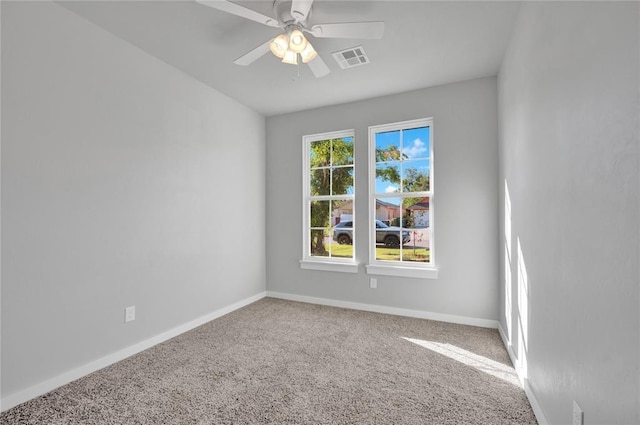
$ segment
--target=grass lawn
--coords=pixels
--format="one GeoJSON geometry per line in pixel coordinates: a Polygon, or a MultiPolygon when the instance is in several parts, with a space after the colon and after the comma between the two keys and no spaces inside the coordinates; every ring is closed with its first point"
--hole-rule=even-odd
{"type": "MultiPolygon", "coordinates": [[[[408,246],[404,246],[402,250],[402,261],[428,262],[430,258],[430,253],[429,249],[423,248],[415,248],[408,246]]],[[[396,248],[376,247],[376,260],[396,261],[400,261],[400,248],[396,248]]]]}
{"type": "Polygon", "coordinates": [[[335,243],[336,244],[331,244],[331,252],[333,257],[342,257],[351,258],[353,255],[353,245],[342,245],[335,243]]]}
{"type": "MultiPolygon", "coordinates": [[[[410,246],[404,246],[402,249],[402,261],[428,262],[430,258],[430,253],[429,249],[423,248],[414,248],[410,246]]],[[[400,261],[400,248],[376,247],[376,260],[396,261],[400,261]]],[[[325,246],[327,250],[331,249],[331,253],[332,257],[352,258],[353,254],[353,245],[342,245],[335,243],[325,246]]]]}

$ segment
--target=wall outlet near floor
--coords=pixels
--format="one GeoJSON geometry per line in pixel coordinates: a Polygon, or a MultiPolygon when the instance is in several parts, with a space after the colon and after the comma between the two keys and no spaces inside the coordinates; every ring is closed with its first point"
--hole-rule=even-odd
{"type": "Polygon", "coordinates": [[[135,320],[135,306],[125,307],[125,323],[128,322],[135,320]]]}
{"type": "Polygon", "coordinates": [[[580,407],[574,399],[573,404],[573,416],[572,425],[583,425],[584,423],[584,413],[582,409],[580,407]]]}
{"type": "Polygon", "coordinates": [[[377,278],[370,278],[370,288],[375,289],[377,288],[377,278]]]}

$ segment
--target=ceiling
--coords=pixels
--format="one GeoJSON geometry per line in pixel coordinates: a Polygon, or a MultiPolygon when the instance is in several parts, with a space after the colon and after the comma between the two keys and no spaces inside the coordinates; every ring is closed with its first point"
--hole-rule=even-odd
{"type": "MultiPolygon", "coordinates": [[[[385,22],[385,34],[382,40],[318,39],[308,37],[332,72],[323,78],[315,78],[307,66],[286,65],[269,53],[248,66],[234,65],[233,60],[279,34],[280,30],[219,11],[192,1],[112,1],[62,1],[58,3],[115,35],[262,114],[268,116],[354,101],[480,77],[496,75],[516,18],[519,1],[346,1],[315,0],[310,20],[310,24],[381,20],[385,22]],[[342,70],[332,57],[331,52],[362,45],[372,63],[342,70]]],[[[258,1],[236,1],[241,5],[274,18],[271,0],[258,1]]]]}

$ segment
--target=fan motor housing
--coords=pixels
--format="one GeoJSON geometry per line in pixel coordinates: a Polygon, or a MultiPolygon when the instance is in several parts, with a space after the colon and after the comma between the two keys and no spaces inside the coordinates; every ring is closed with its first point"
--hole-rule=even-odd
{"type": "Polygon", "coordinates": [[[288,25],[292,24],[296,22],[304,27],[308,20],[312,10],[310,9],[305,19],[303,20],[299,20],[291,14],[292,2],[291,0],[275,0],[273,6],[274,12],[278,20],[281,25],[288,25]]]}

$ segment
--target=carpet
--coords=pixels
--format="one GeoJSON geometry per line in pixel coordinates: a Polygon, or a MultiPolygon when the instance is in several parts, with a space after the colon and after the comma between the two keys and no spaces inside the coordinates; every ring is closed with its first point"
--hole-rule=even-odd
{"type": "Polygon", "coordinates": [[[134,424],[138,425],[181,424],[501,424],[536,424],[535,416],[522,389],[518,384],[497,330],[265,298],[259,301],[0,414],[0,424],[60,425],[65,424],[134,424]]]}

